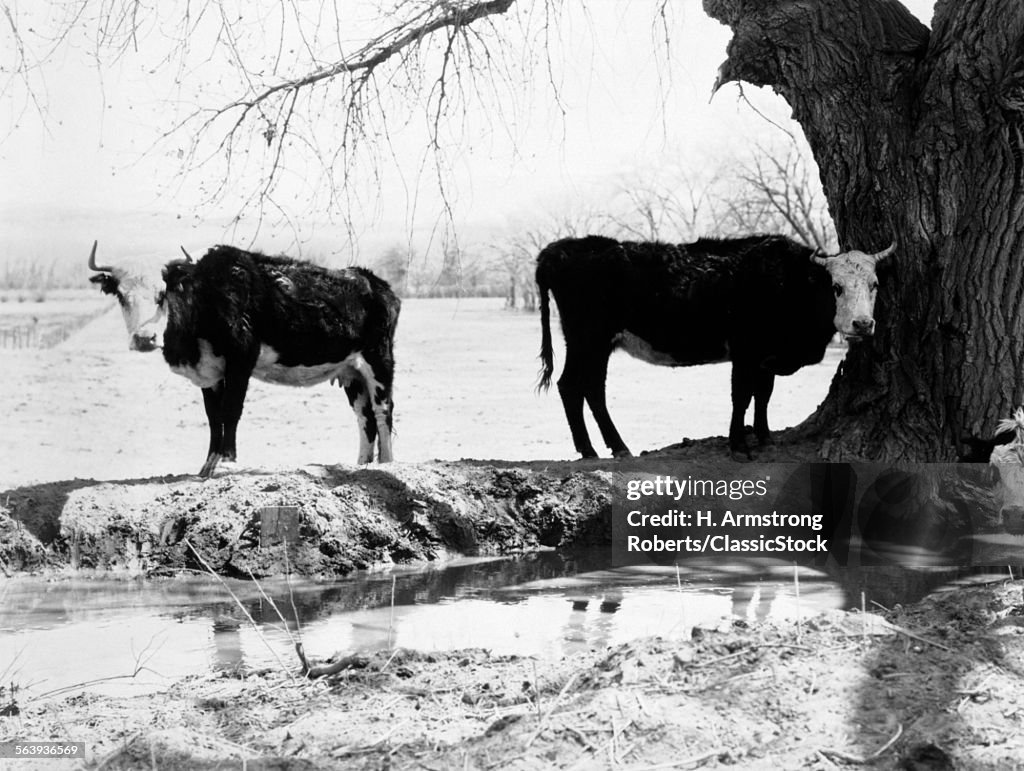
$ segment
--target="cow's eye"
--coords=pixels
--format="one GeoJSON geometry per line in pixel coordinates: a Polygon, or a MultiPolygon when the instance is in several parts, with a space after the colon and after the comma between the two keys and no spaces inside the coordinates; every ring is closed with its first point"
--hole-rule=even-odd
{"type": "Polygon", "coordinates": [[[157,293],[156,298],[156,304],[161,307],[164,303],[166,298],[166,291],[162,290],[157,293]]]}
{"type": "Polygon", "coordinates": [[[874,292],[877,290],[878,284],[877,282],[873,282],[869,284],[870,291],[874,292]]]}
{"type": "Polygon", "coordinates": [[[842,296],[844,290],[842,286],[838,284],[833,284],[833,292],[837,298],[842,296]]]}
{"type": "Polygon", "coordinates": [[[117,296],[119,293],[119,281],[109,274],[99,274],[88,279],[93,283],[97,283],[102,293],[117,296]]]}

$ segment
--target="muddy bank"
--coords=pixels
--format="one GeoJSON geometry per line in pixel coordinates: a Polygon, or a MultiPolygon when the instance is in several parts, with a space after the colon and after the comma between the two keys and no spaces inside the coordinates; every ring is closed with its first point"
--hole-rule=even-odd
{"type": "Polygon", "coordinates": [[[506,465],[463,463],[393,464],[383,467],[309,467],[288,473],[238,469],[205,482],[192,477],[101,482],[83,480],[26,487],[2,493],[5,512],[0,508],[0,558],[7,573],[56,566],[147,574],[209,567],[221,574],[243,577],[278,575],[289,571],[311,576],[338,576],[359,568],[461,555],[489,555],[551,547],[610,543],[612,472],[571,463],[506,465]]]}
{"type": "MultiPolygon", "coordinates": [[[[81,694],[51,704],[20,704],[18,718],[0,719],[0,738],[83,740],[90,767],[185,769],[623,768],[831,769],[835,768],[994,769],[1024,768],[1024,745],[1018,722],[1024,708],[1024,635],[1021,582],[955,590],[876,614],[834,612],[796,624],[748,624],[726,620],[714,629],[696,629],[689,641],[670,643],[655,639],[584,652],[558,661],[493,656],[478,649],[434,656],[394,650],[351,660],[349,669],[311,682],[290,671],[234,672],[187,679],[161,694],[127,699],[81,694]]],[[[34,759],[24,767],[46,768],[34,759]]]]}

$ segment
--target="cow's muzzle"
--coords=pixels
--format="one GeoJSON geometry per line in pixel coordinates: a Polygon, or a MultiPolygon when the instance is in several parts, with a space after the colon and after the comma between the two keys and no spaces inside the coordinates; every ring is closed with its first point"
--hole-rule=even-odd
{"type": "Polygon", "coordinates": [[[843,335],[849,340],[859,340],[864,338],[873,336],[875,327],[875,322],[873,318],[867,317],[862,317],[852,320],[852,331],[843,335]]]}
{"type": "Polygon", "coordinates": [[[157,334],[154,333],[150,334],[136,334],[132,335],[130,343],[130,349],[135,351],[146,352],[152,351],[158,348],[157,334]]]}

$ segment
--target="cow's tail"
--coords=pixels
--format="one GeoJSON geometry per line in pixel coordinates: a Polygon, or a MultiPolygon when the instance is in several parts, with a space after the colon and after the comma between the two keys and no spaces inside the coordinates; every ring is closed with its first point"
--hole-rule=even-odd
{"type": "Polygon", "coordinates": [[[550,321],[549,290],[550,286],[544,259],[547,248],[539,254],[536,276],[539,297],[542,335],[540,357],[542,364],[537,390],[548,390],[554,369],[553,362],[553,352],[550,321]]]}

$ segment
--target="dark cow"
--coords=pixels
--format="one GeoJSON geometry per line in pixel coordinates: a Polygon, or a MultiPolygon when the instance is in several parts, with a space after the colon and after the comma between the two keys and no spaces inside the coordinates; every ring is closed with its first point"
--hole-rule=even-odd
{"type": "Polygon", "coordinates": [[[146,351],[161,348],[171,370],[201,387],[210,429],[209,454],[199,473],[209,478],[220,460],[236,460],[236,431],[250,378],[286,385],[305,386],[336,379],[343,386],[361,427],[359,464],[373,461],[375,441],[379,444],[379,462],[392,461],[394,338],[401,303],[387,283],[362,267],[333,270],[289,258],[268,256],[227,246],[214,246],[197,263],[188,258],[169,263],[162,268],[162,281],[116,266],[96,266],[94,244],[88,267],[99,273],[90,279],[118,298],[125,316],[132,350],[146,351]]]}
{"type": "Polygon", "coordinates": [[[837,330],[853,341],[874,334],[875,263],[895,251],[895,244],[875,255],[852,251],[827,258],[785,237],[760,235],[736,239],[703,239],[688,245],[624,242],[598,236],[564,239],[548,245],[538,255],[536,277],[541,299],[542,342],[540,387],[547,388],[554,370],[548,292],[556,298],[566,345],[566,362],[558,386],[576,449],[584,458],[597,456],[584,423],[583,404],[587,401],[607,446],[617,458],[631,455],[611,420],[606,404],[605,385],[609,356],[617,347],[653,365],[684,366],[732,360],[732,411],[729,435],[730,450],[748,455],[743,416],[754,398],[754,429],[760,444],[771,442],[766,410],[777,375],[789,375],[805,365],[821,361],[827,345],[837,330]]]}

